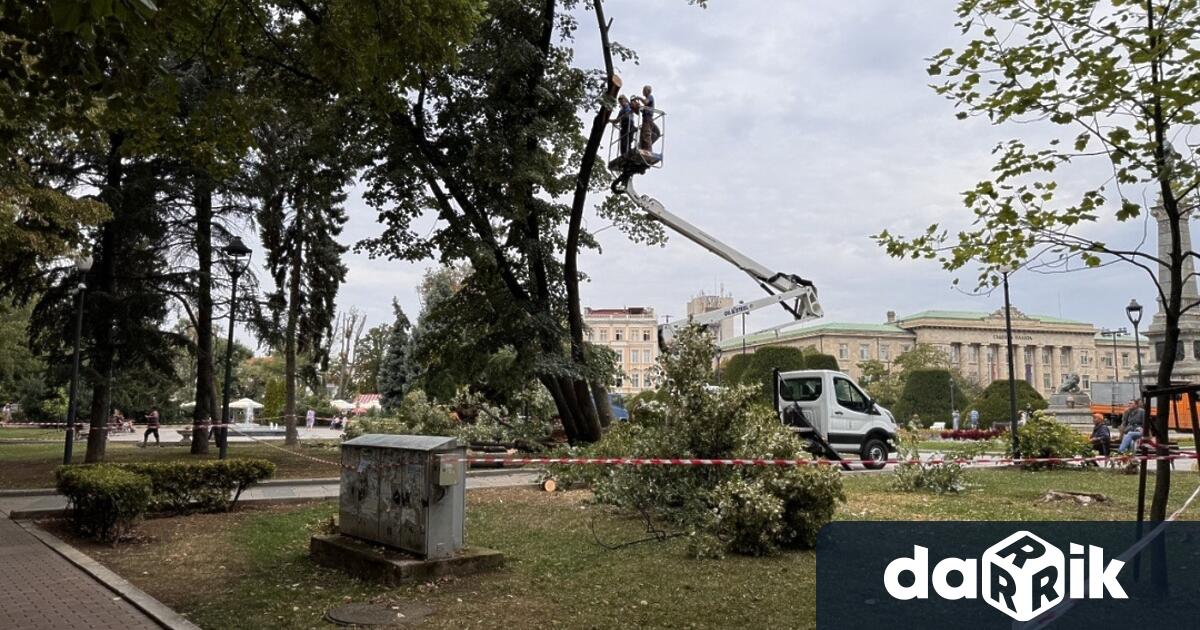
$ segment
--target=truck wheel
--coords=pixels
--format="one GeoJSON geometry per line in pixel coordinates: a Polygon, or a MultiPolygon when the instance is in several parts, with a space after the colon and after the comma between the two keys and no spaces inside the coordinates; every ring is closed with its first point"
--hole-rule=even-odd
{"type": "Polygon", "coordinates": [[[881,469],[886,465],[888,457],[888,449],[886,443],[877,438],[871,438],[864,443],[861,450],[860,455],[863,464],[865,468],[873,470],[881,469]]]}

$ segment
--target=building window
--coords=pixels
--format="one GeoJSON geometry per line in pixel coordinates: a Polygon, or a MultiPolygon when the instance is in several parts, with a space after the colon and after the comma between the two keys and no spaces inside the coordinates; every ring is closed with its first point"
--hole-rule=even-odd
{"type": "Polygon", "coordinates": [[[651,341],[651,330],[649,329],[644,329],[642,335],[642,341],[647,341],[645,342],[651,341]]]}
{"type": "Polygon", "coordinates": [[[1106,352],[1103,357],[1102,364],[1105,367],[1113,367],[1113,356],[1111,352],[1106,352]]]}
{"type": "Polygon", "coordinates": [[[630,354],[630,362],[633,364],[638,364],[640,361],[640,356],[639,350],[635,349],[631,349],[630,354]]]}
{"type": "Polygon", "coordinates": [[[1061,367],[1069,368],[1071,365],[1071,348],[1067,347],[1063,347],[1060,352],[1060,363],[1061,367]]]}
{"type": "Polygon", "coordinates": [[[591,330],[590,329],[585,332],[586,340],[590,342],[593,338],[593,334],[591,330]]]}
{"type": "Polygon", "coordinates": [[[617,349],[616,351],[618,362],[623,364],[624,362],[624,350],[622,349],[617,349]]]}
{"type": "Polygon", "coordinates": [[[979,349],[979,345],[973,343],[970,347],[969,361],[973,363],[978,363],[980,355],[979,349]]]}
{"type": "Polygon", "coordinates": [[[1126,368],[1130,368],[1130,354],[1127,352],[1123,352],[1121,355],[1121,367],[1126,368]]]}
{"type": "Polygon", "coordinates": [[[865,360],[870,360],[870,348],[869,344],[860,344],[859,351],[859,355],[860,359],[865,360]]]}
{"type": "Polygon", "coordinates": [[[1082,389],[1086,390],[1090,388],[1090,376],[1086,374],[1082,376],[1082,389]]]}
{"type": "Polygon", "coordinates": [[[1051,380],[1051,376],[1048,374],[1043,374],[1043,389],[1048,391],[1052,387],[1051,380]]]}
{"type": "Polygon", "coordinates": [[[1052,365],[1052,349],[1048,347],[1042,349],[1042,364],[1048,367],[1052,365]]]}
{"type": "Polygon", "coordinates": [[[599,330],[599,336],[600,342],[604,343],[608,341],[608,329],[604,328],[599,330]]]}
{"type": "Polygon", "coordinates": [[[1080,366],[1088,366],[1090,363],[1090,353],[1086,350],[1080,350],[1080,366]]]}
{"type": "Polygon", "coordinates": [[[994,364],[996,356],[996,348],[992,346],[989,346],[987,352],[987,361],[994,364]]]}
{"type": "Polygon", "coordinates": [[[902,344],[901,347],[901,354],[902,354],[911,350],[911,344],[902,344]]]}
{"type": "Polygon", "coordinates": [[[1023,353],[1024,359],[1024,364],[1027,366],[1032,366],[1034,362],[1035,356],[1035,350],[1032,348],[1025,348],[1023,353]]]}
{"type": "Polygon", "coordinates": [[[615,384],[617,388],[621,388],[624,386],[623,377],[622,375],[617,375],[615,384]]]}
{"type": "Polygon", "coordinates": [[[631,375],[631,387],[636,388],[640,388],[640,378],[639,373],[635,372],[631,375]]]}
{"type": "Polygon", "coordinates": [[[950,345],[950,359],[951,363],[958,364],[961,360],[961,344],[955,343],[950,345]]]}
{"type": "Polygon", "coordinates": [[[890,345],[885,343],[880,345],[879,350],[879,356],[880,360],[886,361],[890,359],[890,345]]]}
{"type": "Polygon", "coordinates": [[[848,344],[844,343],[839,344],[839,355],[838,355],[840,359],[848,359],[849,355],[848,344]]]}
{"type": "Polygon", "coordinates": [[[614,341],[622,341],[624,334],[624,330],[619,328],[614,330],[614,341]]]}

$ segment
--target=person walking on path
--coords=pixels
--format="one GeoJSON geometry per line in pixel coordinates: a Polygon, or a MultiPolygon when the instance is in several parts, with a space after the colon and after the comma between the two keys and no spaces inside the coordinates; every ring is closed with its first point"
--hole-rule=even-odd
{"type": "Polygon", "coordinates": [[[1142,439],[1145,420],[1145,413],[1141,406],[1141,400],[1133,400],[1124,414],[1120,428],[1122,435],[1122,439],[1117,452],[1124,453],[1131,449],[1136,441],[1142,439]]]}
{"type": "Polygon", "coordinates": [[[959,410],[952,410],[952,427],[955,431],[959,430],[960,426],[960,422],[961,416],[959,410]]]}
{"type": "Polygon", "coordinates": [[[2,419],[4,423],[9,423],[12,419],[12,408],[11,403],[5,403],[3,407],[2,415],[2,419]]]}
{"type": "Polygon", "coordinates": [[[316,411],[310,408],[306,413],[306,428],[311,429],[315,427],[316,415],[316,411]]]}
{"type": "Polygon", "coordinates": [[[142,447],[148,446],[148,437],[153,434],[156,441],[156,446],[161,446],[159,431],[159,413],[156,407],[152,407],[150,413],[146,414],[147,427],[144,434],[142,447]]]}
{"type": "Polygon", "coordinates": [[[978,429],[979,425],[979,413],[977,409],[971,409],[969,416],[970,425],[972,429],[978,429]]]}

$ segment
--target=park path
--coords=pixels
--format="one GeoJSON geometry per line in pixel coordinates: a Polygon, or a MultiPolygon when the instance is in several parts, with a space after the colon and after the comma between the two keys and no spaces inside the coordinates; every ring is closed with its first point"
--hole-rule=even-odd
{"type": "Polygon", "coordinates": [[[160,625],[78,567],[65,559],[15,522],[6,518],[0,518],[0,599],[0,628],[19,628],[27,630],[57,630],[83,628],[99,630],[146,629],[160,629],[160,625]]]}

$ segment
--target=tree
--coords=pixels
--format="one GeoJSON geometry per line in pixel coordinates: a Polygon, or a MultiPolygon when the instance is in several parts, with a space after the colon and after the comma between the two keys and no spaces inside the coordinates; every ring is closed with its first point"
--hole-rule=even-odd
{"type": "MultiPolygon", "coordinates": [[[[1182,250],[1181,232],[1200,186],[1196,147],[1178,139],[1190,137],[1200,122],[1195,115],[1200,93],[1191,87],[1200,62],[1195,46],[1200,10],[1195,2],[1090,0],[1018,3],[1001,0],[964,0],[958,4],[959,28],[972,39],[959,51],[947,48],[932,57],[928,73],[942,81],[935,89],[956,104],[959,119],[983,115],[996,125],[1038,122],[1047,140],[1015,139],[999,144],[991,176],[964,193],[964,202],[975,218],[970,228],[950,230],[934,225],[918,237],[906,238],[883,232],[877,238],[892,256],[937,259],[950,272],[977,263],[979,287],[996,287],[999,268],[1040,267],[1063,271],[1121,262],[1142,270],[1156,291],[1165,331],[1154,386],[1169,386],[1177,358],[1180,318],[1200,304],[1183,302],[1185,270],[1197,253],[1182,250]],[[1139,246],[1126,247],[1090,238],[1083,229],[1107,215],[1125,223],[1147,211],[1145,199],[1157,199],[1165,257],[1139,246]],[[1059,178],[1079,186],[1074,193],[1059,190],[1059,178]]],[[[1158,460],[1150,519],[1165,519],[1171,479],[1170,461],[1158,460]]],[[[1165,585],[1164,550],[1155,546],[1155,583],[1165,585]]],[[[1167,436],[1167,414],[1160,414],[1152,424],[1156,435],[1167,436]]],[[[1159,409],[1170,408],[1166,395],[1156,402],[1159,409]]],[[[1140,238],[1144,227],[1137,225],[1131,238],[1140,238]]]]}
{"type": "MultiPolygon", "coordinates": [[[[1011,420],[1010,414],[1011,410],[1010,403],[1009,381],[1006,379],[994,381],[986,387],[981,395],[969,406],[980,413],[980,427],[990,427],[998,425],[1007,426],[1011,420]]],[[[1036,411],[1048,408],[1048,403],[1032,385],[1025,381],[1020,379],[1016,381],[1017,403],[1017,410],[1022,411],[1031,408],[1036,411]]]]}
{"type": "MultiPolygon", "coordinates": [[[[949,356],[937,347],[930,344],[918,343],[907,351],[900,354],[889,364],[874,360],[858,363],[862,374],[861,383],[871,397],[885,407],[891,408],[896,405],[905,389],[906,382],[909,375],[916,371],[936,368],[949,370],[956,383],[956,387],[967,394],[962,400],[978,394],[980,390],[977,383],[963,375],[960,369],[951,365],[949,356]]],[[[962,402],[956,400],[956,408],[962,409],[962,402]]]]}
{"type": "Polygon", "coordinates": [[[832,355],[824,353],[805,351],[805,369],[815,369],[840,370],[840,366],[836,358],[832,355]]]}
{"type": "Polygon", "coordinates": [[[7,301],[0,301],[0,405],[17,402],[27,417],[41,415],[42,402],[53,393],[48,383],[46,363],[31,351],[27,342],[27,330],[30,323],[31,305],[17,307],[7,301]]]}
{"type": "Polygon", "coordinates": [[[951,399],[955,401],[955,409],[964,408],[967,404],[966,394],[959,388],[957,380],[952,377],[951,371],[943,368],[927,368],[914,370],[907,374],[902,392],[894,407],[895,416],[902,423],[906,423],[914,416],[919,416],[922,425],[928,427],[934,422],[948,422],[952,416],[951,399]]]}
{"type": "Polygon", "coordinates": [[[354,393],[376,393],[380,391],[379,377],[385,357],[389,347],[389,341],[394,324],[382,324],[369,329],[358,339],[354,352],[354,370],[355,378],[351,388],[354,393]]]}
{"type": "Polygon", "coordinates": [[[390,329],[384,354],[378,373],[378,391],[381,395],[381,404],[385,409],[396,410],[402,402],[409,388],[410,376],[413,371],[407,360],[410,353],[410,323],[397,301],[393,300],[394,321],[390,329]]]}
{"type": "Polygon", "coordinates": [[[736,384],[741,382],[741,376],[749,366],[752,360],[753,354],[743,354],[735,354],[720,367],[721,378],[724,383],[729,384],[736,384]]]}

